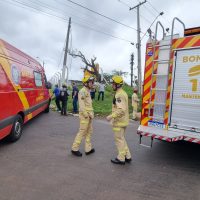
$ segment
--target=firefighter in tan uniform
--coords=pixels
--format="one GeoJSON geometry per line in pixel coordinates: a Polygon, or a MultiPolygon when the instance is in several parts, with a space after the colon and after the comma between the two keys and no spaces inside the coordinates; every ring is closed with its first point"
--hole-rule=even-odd
{"type": "Polygon", "coordinates": [[[134,88],[133,91],[132,100],[133,114],[132,119],[135,120],[137,119],[137,113],[138,107],[139,99],[137,94],[138,92],[137,88],[134,88]]]}
{"type": "Polygon", "coordinates": [[[94,83],[94,78],[90,76],[87,76],[82,79],[82,81],[84,86],[79,92],[78,96],[79,108],[79,112],[80,126],[79,131],[76,136],[74,142],[72,146],[72,150],[71,151],[73,155],[80,157],[82,156],[82,154],[79,150],[79,148],[83,138],[85,139],[85,154],[88,155],[95,152],[95,150],[96,149],[92,148],[91,140],[91,136],[93,131],[92,125],[92,121],[94,117],[94,115],[91,97],[90,94],[90,88],[92,88],[94,83]]]}
{"type": "Polygon", "coordinates": [[[126,161],[127,162],[130,163],[132,159],[131,160],[131,155],[126,141],[125,138],[125,130],[129,123],[129,118],[128,101],[128,97],[126,93],[122,88],[123,82],[123,78],[120,76],[113,76],[112,79],[112,86],[114,91],[116,91],[115,95],[114,96],[112,107],[112,114],[108,116],[107,115],[107,120],[112,122],[113,130],[115,139],[116,147],[117,145],[118,154],[117,158],[111,160],[112,163],[116,164],[120,164],[124,165],[126,161]]]}

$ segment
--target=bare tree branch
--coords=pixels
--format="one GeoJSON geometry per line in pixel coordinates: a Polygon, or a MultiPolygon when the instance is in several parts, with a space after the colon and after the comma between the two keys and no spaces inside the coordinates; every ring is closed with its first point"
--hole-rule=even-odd
{"type": "Polygon", "coordinates": [[[92,57],[90,62],[87,58],[86,60],[86,58],[81,51],[74,50],[76,51],[69,52],[69,56],[70,55],[75,58],[78,57],[80,58],[85,65],[84,72],[86,71],[96,76],[96,77],[98,81],[100,76],[96,66],[95,62],[97,58],[94,55],[93,58],[92,57]],[[88,67],[92,68],[93,70],[93,71],[88,69],[88,67]]]}

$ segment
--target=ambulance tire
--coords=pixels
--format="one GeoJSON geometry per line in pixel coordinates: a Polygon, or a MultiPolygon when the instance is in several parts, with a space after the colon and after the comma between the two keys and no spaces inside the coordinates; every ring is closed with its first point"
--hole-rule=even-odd
{"type": "Polygon", "coordinates": [[[44,111],[44,113],[49,113],[49,109],[50,111],[49,107],[49,105],[44,111]]]}
{"type": "Polygon", "coordinates": [[[48,106],[44,111],[44,113],[49,113],[50,109],[50,104],[51,100],[49,100],[48,106]]]}
{"type": "Polygon", "coordinates": [[[13,123],[13,124],[10,135],[8,135],[8,138],[7,138],[9,142],[16,142],[19,138],[20,140],[20,138],[22,134],[23,125],[23,121],[22,116],[18,114],[15,119],[13,123]]]}

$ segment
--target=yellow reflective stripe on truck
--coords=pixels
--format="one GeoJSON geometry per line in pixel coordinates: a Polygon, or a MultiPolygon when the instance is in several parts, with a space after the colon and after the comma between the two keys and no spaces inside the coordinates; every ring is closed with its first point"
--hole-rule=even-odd
{"type": "MultiPolygon", "coordinates": [[[[15,85],[12,80],[12,77],[11,64],[8,59],[1,57],[0,58],[0,62],[2,67],[10,82],[18,95],[24,108],[24,110],[30,109],[28,108],[30,107],[27,99],[24,92],[21,89],[22,89],[20,85],[15,85]],[[20,93],[19,91],[20,90],[20,93]]],[[[6,49],[2,47],[4,47],[4,46],[2,42],[0,40],[0,53],[3,54],[8,55],[8,53],[6,49]]],[[[27,118],[30,119],[32,118],[32,113],[31,113],[27,115],[27,118]]]]}

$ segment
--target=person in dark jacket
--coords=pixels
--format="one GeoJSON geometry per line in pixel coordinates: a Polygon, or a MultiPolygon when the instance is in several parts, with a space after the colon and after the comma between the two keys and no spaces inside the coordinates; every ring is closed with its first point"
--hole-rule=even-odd
{"type": "Polygon", "coordinates": [[[72,94],[73,104],[73,113],[76,114],[78,113],[78,105],[77,107],[78,99],[78,93],[79,91],[76,85],[76,83],[74,83],[72,84],[73,88],[72,94]]]}
{"type": "Polygon", "coordinates": [[[59,90],[57,83],[55,86],[54,92],[53,90],[53,94],[55,95],[55,102],[57,107],[57,111],[61,112],[59,111],[61,111],[60,100],[60,88],[59,90]]]}
{"type": "Polygon", "coordinates": [[[62,88],[60,92],[60,100],[62,105],[61,106],[61,115],[67,115],[67,102],[69,94],[68,94],[67,90],[67,86],[64,84],[63,83],[62,88]]]}

